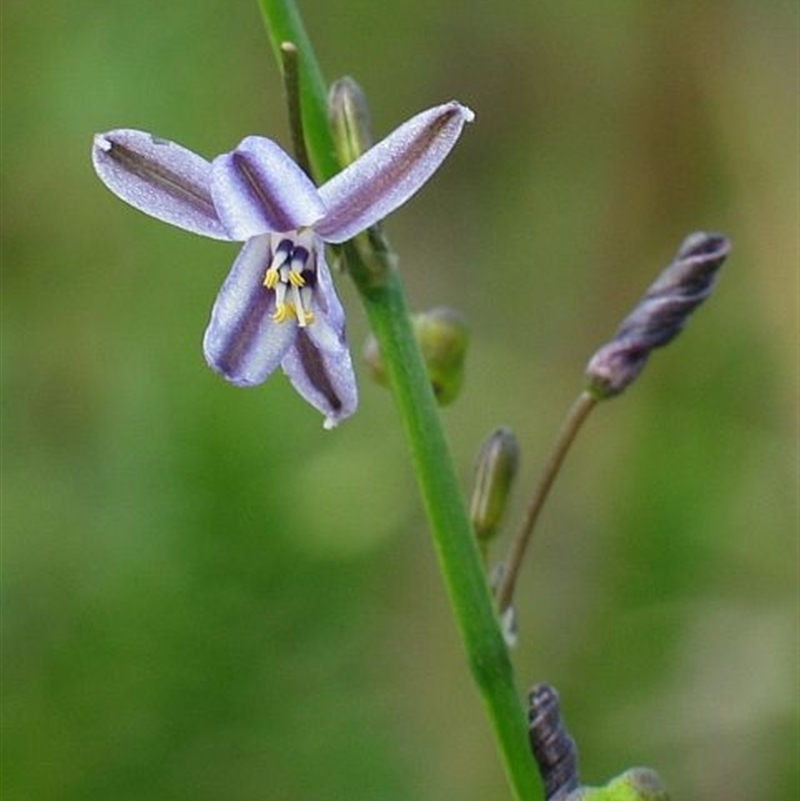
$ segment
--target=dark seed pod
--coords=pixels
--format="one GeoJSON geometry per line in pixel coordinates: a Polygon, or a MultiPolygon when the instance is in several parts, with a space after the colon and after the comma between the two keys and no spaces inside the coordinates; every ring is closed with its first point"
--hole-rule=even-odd
{"type": "Polygon", "coordinates": [[[547,801],[564,801],[569,793],[577,789],[579,785],[577,758],[577,749],[573,739],[564,728],[560,715],[559,695],[552,686],[545,684],[536,684],[531,690],[529,696],[529,737],[531,746],[544,786],[547,801]]]}
{"type": "Polygon", "coordinates": [[[680,333],[692,312],[708,298],[713,288],[719,269],[730,252],[730,241],[721,234],[698,232],[687,237],[679,249],[673,261],[658,277],[632,312],[622,323],[613,339],[597,351],[588,364],[586,372],[592,394],[599,399],[609,398],[619,394],[638,377],[652,351],[668,344],[680,333]]]}

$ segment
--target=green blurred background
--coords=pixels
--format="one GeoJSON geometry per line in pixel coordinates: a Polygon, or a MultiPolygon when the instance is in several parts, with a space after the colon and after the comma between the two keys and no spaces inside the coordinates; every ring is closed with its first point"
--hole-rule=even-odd
{"type": "MultiPolygon", "coordinates": [[[[3,780],[5,801],[248,801],[256,799],[483,801],[510,797],[445,599],[390,396],[363,378],[359,415],[330,434],[279,376],[250,392],[228,386],[205,367],[199,345],[211,303],[237,249],[156,223],[114,199],[93,175],[88,157],[92,133],[119,126],[142,127],[213,157],[255,131],[288,142],[281,88],[254,0],[78,0],[68,3],[3,3],[3,780]]],[[[371,96],[376,132],[382,135],[417,110],[456,96],[478,116],[437,178],[387,225],[416,308],[450,303],[468,315],[473,334],[465,392],[443,415],[466,486],[481,438],[499,423],[515,428],[525,451],[516,518],[565,409],[582,386],[582,368],[691,229],[720,229],[732,236],[735,248],[714,297],[674,346],[655,356],[637,387],[595,413],[567,464],[541,522],[519,595],[521,642],[514,656],[521,686],[544,679],[558,685],[588,783],[598,783],[634,763],[659,769],[677,801],[788,799],[797,784],[796,447],[797,265],[797,4],[710,0],[579,2],[310,0],[301,6],[327,76],[354,75],[371,96]]],[[[354,291],[341,281],[355,350],[367,329],[354,291]]]]}

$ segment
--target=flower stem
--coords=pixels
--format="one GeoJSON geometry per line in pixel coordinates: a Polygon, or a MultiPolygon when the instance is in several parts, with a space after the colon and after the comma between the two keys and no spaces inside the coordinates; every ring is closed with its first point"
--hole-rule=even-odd
{"type": "Polygon", "coordinates": [[[300,101],[306,145],[316,178],[321,182],[336,174],[340,168],[328,121],[327,106],[327,88],[297,6],[292,0],[258,0],[275,56],[279,64],[283,63],[281,48],[284,43],[289,42],[297,48],[300,101]]]}
{"type": "MultiPolygon", "coordinates": [[[[515,683],[512,665],[499,627],[480,556],[420,351],[415,340],[405,294],[390,253],[373,252],[362,259],[356,242],[348,251],[348,266],[358,288],[382,354],[401,417],[433,535],[435,548],[472,673],[485,703],[516,801],[542,801],[541,781],[528,744],[526,717],[515,683]]],[[[300,93],[306,143],[318,180],[327,179],[339,169],[328,121],[326,105],[327,89],[294,0],[258,0],[279,63],[281,43],[292,42],[299,52],[300,93]]]]}
{"type": "Polygon", "coordinates": [[[364,303],[384,360],[399,409],[426,509],[440,565],[473,675],[487,708],[510,781],[518,801],[536,801],[542,798],[539,778],[529,749],[525,716],[519,698],[507,649],[499,629],[482,562],[468,518],[450,453],[443,432],[436,404],[419,350],[415,341],[403,290],[396,273],[392,271],[385,285],[360,287],[364,303]]]}
{"type": "Polygon", "coordinates": [[[299,57],[297,47],[291,42],[283,42],[280,46],[280,54],[291,136],[295,160],[302,169],[311,177],[312,169],[306,145],[301,104],[299,65],[299,57]]]}
{"type": "Polygon", "coordinates": [[[496,592],[496,601],[500,612],[505,611],[511,604],[518,574],[530,539],[542,508],[567,453],[588,415],[598,402],[598,398],[588,391],[583,391],[571,408],[559,433],[550,456],[543,469],[524,518],[511,545],[508,556],[504,564],[503,576],[496,592]]]}

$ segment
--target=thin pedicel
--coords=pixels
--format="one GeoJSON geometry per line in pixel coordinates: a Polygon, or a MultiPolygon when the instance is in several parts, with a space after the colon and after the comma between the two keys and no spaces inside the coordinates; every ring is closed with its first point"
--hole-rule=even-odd
{"type": "Polygon", "coordinates": [[[571,408],[537,484],[525,517],[510,548],[496,596],[497,606],[502,614],[511,604],[517,577],[531,536],[541,510],[568,451],[589,414],[599,401],[615,397],[637,379],[652,351],[669,343],[681,332],[691,314],[710,296],[720,268],[730,251],[730,241],[723,234],[696,232],[685,238],[672,262],[657,278],[631,313],[623,321],[613,339],[598,350],[589,362],[586,372],[589,383],[571,408]]]}

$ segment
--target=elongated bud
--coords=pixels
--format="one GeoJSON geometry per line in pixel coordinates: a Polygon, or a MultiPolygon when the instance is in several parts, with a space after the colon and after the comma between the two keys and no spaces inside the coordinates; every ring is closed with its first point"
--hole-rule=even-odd
{"type": "Polygon", "coordinates": [[[586,374],[590,381],[589,392],[601,399],[612,397],[619,394],[637,378],[652,350],[667,344],[682,330],[692,312],[710,295],[719,269],[730,252],[730,241],[721,234],[697,232],[688,236],[679,249],[673,262],[662,272],[633,311],[622,323],[613,340],[598,350],[588,364],[586,374]]]}
{"type": "Polygon", "coordinates": [[[470,506],[470,517],[476,536],[481,543],[485,543],[495,535],[504,516],[512,487],[518,470],[520,457],[518,441],[510,429],[503,427],[496,430],[484,441],[476,462],[473,489],[470,506]]]}
{"type": "Polygon", "coordinates": [[[338,158],[343,168],[352,163],[374,143],[370,115],[366,95],[356,81],[347,76],[333,83],[329,91],[328,100],[329,119],[338,158]]]}
{"type": "Polygon", "coordinates": [[[564,801],[568,795],[579,787],[579,781],[577,759],[577,749],[573,739],[564,728],[560,715],[560,705],[558,693],[552,686],[545,684],[536,684],[529,693],[529,737],[531,746],[545,789],[546,801],[564,801]]]}
{"type": "MultiPolygon", "coordinates": [[[[458,396],[463,383],[465,357],[469,342],[469,332],[464,317],[448,307],[439,307],[413,316],[414,333],[422,353],[433,392],[439,405],[448,405],[458,396]]],[[[388,375],[376,340],[371,334],[365,343],[364,358],[371,376],[378,383],[388,386],[388,375]]]]}

